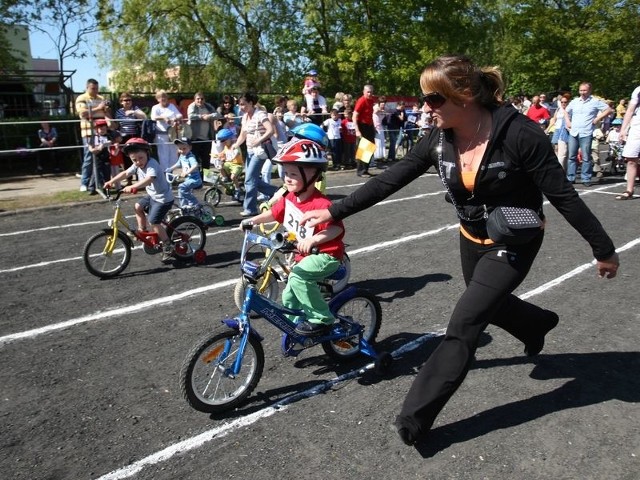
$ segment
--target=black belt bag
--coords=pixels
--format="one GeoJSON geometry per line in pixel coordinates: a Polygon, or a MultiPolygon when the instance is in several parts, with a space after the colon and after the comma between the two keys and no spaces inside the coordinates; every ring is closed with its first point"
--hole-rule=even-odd
{"type": "Polygon", "coordinates": [[[540,233],[543,223],[537,213],[532,209],[516,207],[496,207],[489,215],[486,222],[487,232],[490,239],[497,243],[512,244],[516,245],[528,243],[540,233]]]}

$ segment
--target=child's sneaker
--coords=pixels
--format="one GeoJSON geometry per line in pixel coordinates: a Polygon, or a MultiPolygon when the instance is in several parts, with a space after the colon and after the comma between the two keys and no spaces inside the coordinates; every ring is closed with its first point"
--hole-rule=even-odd
{"type": "Polygon", "coordinates": [[[172,260],[174,253],[174,249],[173,245],[169,244],[165,245],[163,245],[163,250],[162,254],[161,261],[166,263],[167,262],[171,260],[172,260]]]}

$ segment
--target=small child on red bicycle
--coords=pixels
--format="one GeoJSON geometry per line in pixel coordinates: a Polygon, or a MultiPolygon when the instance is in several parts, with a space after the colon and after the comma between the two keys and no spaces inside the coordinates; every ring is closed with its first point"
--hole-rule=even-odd
{"type": "Polygon", "coordinates": [[[124,187],[123,192],[132,193],[145,188],[148,195],[138,200],[135,205],[135,214],[139,231],[148,231],[148,224],[158,236],[163,246],[162,262],[167,262],[173,255],[173,248],[162,221],[173,205],[174,199],[170,185],[166,179],[157,160],[150,156],[151,147],[148,142],[141,138],[134,137],[128,140],[123,147],[123,153],[131,159],[132,165],[126,170],[120,173],[104,184],[105,188],[110,188],[118,182],[135,174],[137,175],[137,181],[131,185],[124,187]]]}
{"type": "Polygon", "coordinates": [[[310,228],[299,222],[304,212],[321,208],[327,208],[332,202],[313,185],[327,168],[328,163],[324,148],[317,143],[307,139],[294,138],[282,147],[279,153],[272,159],[273,163],[282,164],[285,176],[284,182],[287,192],[270,209],[248,220],[256,224],[278,221],[290,232],[294,233],[297,239],[297,247],[296,264],[289,275],[287,284],[282,296],[283,305],[289,308],[304,310],[307,319],[299,322],[295,329],[297,333],[310,336],[326,333],[329,327],[335,320],[321,292],[318,282],[323,280],[338,269],[344,255],[344,227],[342,221],[332,221],[310,228]],[[319,248],[319,254],[310,254],[314,246],[319,248]]]}

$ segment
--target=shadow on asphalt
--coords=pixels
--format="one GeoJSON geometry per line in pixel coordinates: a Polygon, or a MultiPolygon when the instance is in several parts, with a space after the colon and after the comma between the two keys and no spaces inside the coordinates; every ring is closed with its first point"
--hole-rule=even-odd
{"type": "MultiPolygon", "coordinates": [[[[416,449],[424,458],[428,458],[456,443],[460,443],[477,438],[496,430],[513,427],[559,411],[593,405],[612,400],[634,403],[640,402],[640,352],[601,352],[601,353],[542,355],[534,360],[535,365],[529,377],[540,381],[565,378],[570,379],[560,387],[543,394],[495,407],[466,419],[432,429],[423,441],[416,444],[416,449]]],[[[525,364],[533,361],[525,356],[512,358],[483,360],[476,362],[472,368],[483,369],[525,364]]]]}
{"type": "Polygon", "coordinates": [[[440,273],[433,273],[417,277],[395,277],[376,279],[369,279],[364,281],[353,283],[353,285],[367,290],[376,295],[381,303],[390,303],[397,299],[411,297],[430,283],[439,282],[446,282],[452,279],[452,275],[440,273]]]}

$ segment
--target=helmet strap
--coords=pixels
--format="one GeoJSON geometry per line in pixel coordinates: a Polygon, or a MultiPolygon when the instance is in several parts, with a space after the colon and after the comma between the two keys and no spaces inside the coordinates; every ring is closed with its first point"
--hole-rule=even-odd
{"type": "Polygon", "coordinates": [[[316,173],[307,181],[307,179],[303,167],[299,167],[299,169],[303,182],[304,187],[299,192],[295,192],[295,196],[299,196],[302,193],[306,192],[310,186],[316,183],[319,179],[321,177],[322,171],[321,169],[316,169],[316,173]]]}

